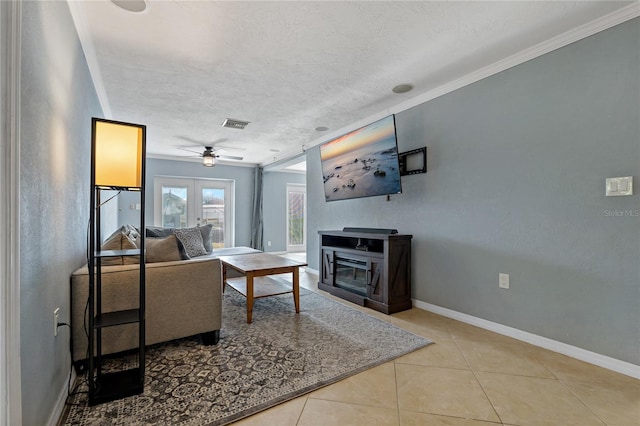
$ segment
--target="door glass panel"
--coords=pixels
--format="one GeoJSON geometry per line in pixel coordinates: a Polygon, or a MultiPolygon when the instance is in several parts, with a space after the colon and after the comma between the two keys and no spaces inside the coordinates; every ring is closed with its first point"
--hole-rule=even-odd
{"type": "Polygon", "coordinates": [[[234,247],[234,219],[233,215],[234,201],[234,184],[233,180],[181,178],[159,176],[154,178],[154,225],[159,226],[181,228],[212,224],[212,242],[214,248],[229,247],[234,247]]]}
{"type": "Polygon", "coordinates": [[[161,217],[162,222],[161,226],[166,227],[181,228],[187,226],[188,200],[188,187],[170,186],[162,185],[162,213],[161,217]]]}
{"type": "Polygon", "coordinates": [[[303,184],[296,184],[288,183],[287,188],[286,225],[287,251],[302,251],[306,250],[306,186],[303,184]]]}
{"type": "Polygon", "coordinates": [[[305,192],[289,191],[288,196],[288,246],[304,246],[305,241],[304,228],[304,218],[305,192]]]}
{"type": "Polygon", "coordinates": [[[224,228],[225,230],[225,190],[220,188],[203,187],[201,190],[202,192],[202,209],[200,217],[202,226],[203,225],[211,224],[213,226],[212,231],[212,244],[214,248],[220,248],[225,247],[224,228]]]}

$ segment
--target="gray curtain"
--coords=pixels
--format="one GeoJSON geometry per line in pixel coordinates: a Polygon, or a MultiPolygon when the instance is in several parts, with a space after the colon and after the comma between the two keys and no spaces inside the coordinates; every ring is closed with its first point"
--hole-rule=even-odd
{"type": "Polygon", "coordinates": [[[256,167],[254,177],[254,194],[252,214],[251,235],[251,247],[262,251],[264,250],[263,239],[263,205],[262,201],[263,187],[263,167],[256,167]]]}

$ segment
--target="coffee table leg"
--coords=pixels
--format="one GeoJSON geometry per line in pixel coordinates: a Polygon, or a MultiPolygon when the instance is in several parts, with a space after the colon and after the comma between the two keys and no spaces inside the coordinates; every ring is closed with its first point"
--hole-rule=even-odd
{"type": "Polygon", "coordinates": [[[296,267],[293,270],[293,292],[295,309],[296,313],[300,312],[299,290],[299,269],[300,268],[296,267]]]}
{"type": "Polygon", "coordinates": [[[247,287],[246,288],[247,296],[246,294],[247,304],[247,323],[252,323],[252,313],[254,298],[253,288],[254,282],[254,278],[252,274],[247,274],[246,279],[246,283],[247,287]]]}

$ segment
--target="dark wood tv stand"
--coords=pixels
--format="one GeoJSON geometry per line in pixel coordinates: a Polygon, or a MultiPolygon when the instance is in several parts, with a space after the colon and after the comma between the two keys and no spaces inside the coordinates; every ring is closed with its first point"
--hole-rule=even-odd
{"type": "Polygon", "coordinates": [[[318,288],[346,300],[389,314],[412,308],[411,293],[411,235],[387,233],[383,230],[368,229],[361,231],[319,231],[320,270],[318,288]]]}

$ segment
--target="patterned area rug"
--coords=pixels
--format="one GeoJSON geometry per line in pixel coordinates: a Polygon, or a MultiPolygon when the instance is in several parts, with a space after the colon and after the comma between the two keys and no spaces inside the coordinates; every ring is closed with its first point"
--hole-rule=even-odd
{"type": "MultiPolygon", "coordinates": [[[[145,390],[143,394],[91,407],[86,404],[86,393],[80,393],[72,398],[65,424],[72,425],[220,425],[227,424],[393,359],[427,345],[431,342],[371,316],[307,290],[301,289],[301,314],[295,315],[291,294],[257,299],[254,305],[253,324],[246,324],[245,299],[232,289],[225,292],[223,304],[223,325],[220,341],[217,346],[203,346],[197,336],[152,346],[147,349],[145,390]]],[[[109,368],[120,368],[131,361],[125,357],[113,360],[109,368]]]]}

